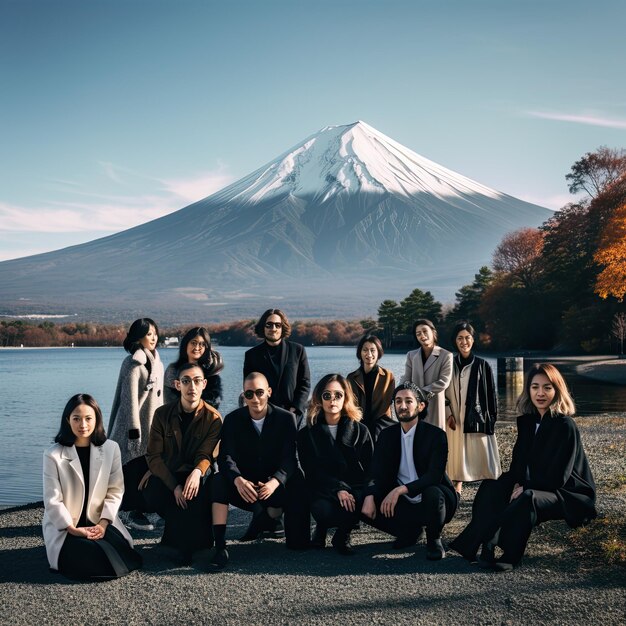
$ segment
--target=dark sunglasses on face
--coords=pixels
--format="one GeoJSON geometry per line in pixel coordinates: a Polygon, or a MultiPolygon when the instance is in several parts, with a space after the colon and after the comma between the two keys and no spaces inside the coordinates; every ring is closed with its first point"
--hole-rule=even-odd
{"type": "Polygon", "coordinates": [[[340,400],[344,397],[344,393],[340,391],[335,392],[325,391],[322,394],[322,399],[326,401],[336,400],[340,400]]]}
{"type": "Polygon", "coordinates": [[[247,390],[243,392],[244,397],[249,400],[253,398],[255,395],[259,398],[262,398],[265,394],[265,390],[263,389],[258,389],[254,390],[247,390]]]}

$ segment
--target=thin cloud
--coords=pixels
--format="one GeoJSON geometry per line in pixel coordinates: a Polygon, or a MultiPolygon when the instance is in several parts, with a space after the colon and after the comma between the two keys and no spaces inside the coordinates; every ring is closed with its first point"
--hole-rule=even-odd
{"type": "Polygon", "coordinates": [[[234,177],[222,166],[218,169],[193,178],[160,180],[165,191],[189,202],[195,202],[204,198],[222,189],[234,181],[234,177]]]}
{"type": "Polygon", "coordinates": [[[566,122],[617,129],[626,129],[626,120],[620,119],[616,119],[590,114],[579,115],[562,113],[554,113],[538,111],[528,111],[527,115],[538,118],[543,119],[566,122]]]}
{"type": "MultiPolygon", "coordinates": [[[[53,200],[38,206],[28,207],[0,201],[0,232],[67,233],[83,232],[107,234],[127,229],[163,216],[210,195],[232,182],[234,177],[227,172],[223,165],[218,168],[191,178],[161,179],[132,174],[142,178],[156,181],[156,193],[132,195],[99,194],[86,191],[76,183],[65,191],[77,199],[72,201],[53,200]]],[[[121,183],[122,179],[118,172],[132,173],[110,163],[100,163],[110,179],[121,183]]]]}

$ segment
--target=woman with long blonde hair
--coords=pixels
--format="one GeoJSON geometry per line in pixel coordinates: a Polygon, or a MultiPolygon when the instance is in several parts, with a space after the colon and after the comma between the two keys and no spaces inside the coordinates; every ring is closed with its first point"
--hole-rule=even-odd
{"type": "Polygon", "coordinates": [[[577,527],[588,522],[596,516],[594,480],[583,448],[578,429],[572,417],[575,411],[575,405],[562,375],[554,365],[547,363],[533,364],[527,375],[523,391],[518,400],[518,408],[522,415],[517,418],[518,435],[513,451],[510,469],[497,480],[484,480],[474,500],[471,522],[449,546],[473,562],[482,543],[482,551],[477,563],[483,567],[499,571],[510,571],[520,563],[533,527],[548,520],[564,519],[570,527],[577,527]],[[496,547],[501,548],[502,554],[496,559],[496,547]]]}
{"type": "Polygon", "coordinates": [[[313,547],[325,548],[327,529],[337,528],[332,540],[333,547],[342,555],[351,555],[355,552],[350,545],[350,534],[353,527],[358,523],[362,501],[362,492],[373,453],[373,443],[369,430],[361,421],[361,411],[356,405],[350,384],[340,374],[328,374],[322,378],[314,388],[307,415],[307,426],[299,432],[298,449],[303,469],[305,473],[311,506],[311,512],[317,524],[312,541],[313,547]]]}

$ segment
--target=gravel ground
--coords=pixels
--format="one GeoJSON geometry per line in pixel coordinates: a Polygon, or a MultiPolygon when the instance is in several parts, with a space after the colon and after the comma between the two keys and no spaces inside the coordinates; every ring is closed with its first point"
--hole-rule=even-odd
{"type": "MultiPolygon", "coordinates": [[[[389,537],[364,526],[352,536],[359,553],[353,557],[341,557],[332,550],[301,552],[286,551],[282,541],[266,539],[247,545],[233,540],[244,532],[249,518],[245,512],[233,511],[229,528],[231,562],[225,572],[208,574],[195,567],[176,567],[157,545],[160,527],[153,533],[134,533],[145,561],[144,569],[119,580],[103,583],[73,583],[48,570],[41,534],[42,507],[40,503],[0,512],[0,622],[8,624],[301,624],[456,624],[460,622],[484,624],[624,624],[626,620],[626,567],[602,563],[593,549],[585,559],[573,545],[573,535],[563,522],[551,522],[533,531],[523,565],[510,574],[495,574],[475,568],[451,551],[442,562],[432,563],[425,559],[425,545],[399,552],[390,551],[389,537]]],[[[623,517],[626,512],[626,416],[587,417],[578,421],[598,486],[600,514],[623,517]]],[[[457,516],[444,530],[444,541],[452,538],[468,521],[476,485],[466,486],[457,516]]],[[[510,423],[499,423],[497,432],[504,464],[508,468],[514,426],[510,423]]]]}

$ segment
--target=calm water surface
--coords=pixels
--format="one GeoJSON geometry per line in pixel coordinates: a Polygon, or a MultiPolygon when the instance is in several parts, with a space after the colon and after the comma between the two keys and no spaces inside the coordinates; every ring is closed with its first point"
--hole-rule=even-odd
{"type": "MultiPolygon", "coordinates": [[[[62,410],[71,395],[81,392],[89,393],[97,399],[103,411],[106,425],[109,417],[120,365],[126,354],[121,348],[51,348],[53,349],[0,350],[0,487],[0,505],[13,505],[42,500],[42,453],[51,443],[58,429],[62,410]]],[[[599,384],[576,376],[572,366],[564,365],[563,369],[574,394],[581,415],[625,410],[626,402],[626,388],[599,384]]],[[[313,384],[326,373],[338,372],[344,375],[357,368],[354,348],[342,347],[307,347],[313,384]]],[[[226,365],[222,375],[224,399],[219,411],[224,415],[236,407],[240,388],[245,347],[219,347],[226,365]]],[[[506,419],[515,416],[514,404],[520,388],[512,386],[500,392],[501,418],[506,419]]],[[[405,354],[387,354],[380,363],[392,371],[398,381],[404,372],[405,354]]],[[[178,349],[162,349],[160,354],[165,367],[177,357],[178,349]]],[[[495,359],[487,359],[496,371],[495,359]]]]}

